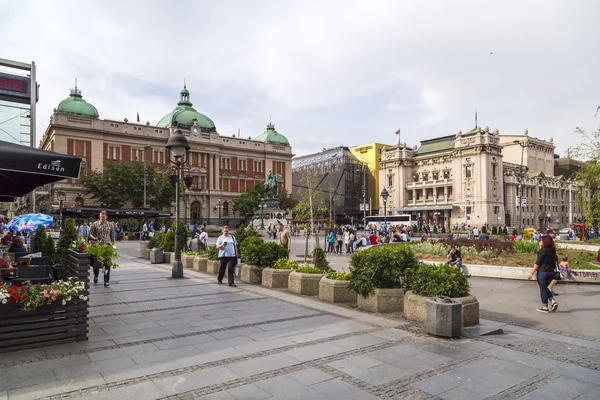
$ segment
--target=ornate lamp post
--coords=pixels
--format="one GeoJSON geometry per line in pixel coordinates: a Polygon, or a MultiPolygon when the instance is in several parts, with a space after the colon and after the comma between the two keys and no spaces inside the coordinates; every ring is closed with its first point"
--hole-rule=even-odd
{"type": "Polygon", "coordinates": [[[388,192],[385,187],[381,192],[380,195],[383,200],[384,206],[384,224],[387,230],[387,210],[386,208],[387,200],[389,196],[389,192],[388,192]]]}
{"type": "Polygon", "coordinates": [[[264,223],[264,210],[265,210],[267,206],[264,202],[264,199],[261,199],[261,202],[259,203],[259,207],[261,211],[261,225],[260,229],[263,231],[265,230],[264,223]]]}
{"type": "Polygon", "coordinates": [[[172,278],[183,278],[183,266],[181,260],[181,243],[179,227],[180,201],[180,178],[182,162],[182,158],[186,155],[190,148],[187,138],[183,134],[181,130],[177,129],[170,137],[165,146],[173,157],[174,161],[169,160],[175,167],[177,179],[175,184],[176,194],[175,249],[175,259],[172,268],[172,278]]]}
{"type": "Polygon", "coordinates": [[[66,193],[63,191],[57,191],[57,197],[59,201],[60,213],[60,223],[61,229],[63,226],[63,202],[66,198],[66,193]]]}

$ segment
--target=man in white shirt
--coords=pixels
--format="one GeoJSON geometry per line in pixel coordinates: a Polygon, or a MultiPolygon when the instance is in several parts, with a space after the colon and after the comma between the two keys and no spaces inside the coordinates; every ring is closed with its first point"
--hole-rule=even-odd
{"type": "Polygon", "coordinates": [[[142,230],[143,234],[143,239],[141,240],[148,240],[148,227],[146,222],[144,222],[142,230]]]}
{"type": "Polygon", "coordinates": [[[479,237],[479,231],[477,227],[476,226],[473,230],[473,234],[475,239],[478,239],[479,237]]]}
{"type": "Polygon", "coordinates": [[[400,236],[401,236],[401,240],[402,242],[406,242],[408,241],[406,233],[403,231],[400,236]]]}

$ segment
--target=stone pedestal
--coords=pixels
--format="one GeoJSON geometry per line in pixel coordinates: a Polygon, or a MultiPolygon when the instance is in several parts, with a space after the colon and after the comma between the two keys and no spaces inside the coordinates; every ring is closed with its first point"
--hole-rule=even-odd
{"type": "MultiPolygon", "coordinates": [[[[421,322],[425,322],[425,310],[427,297],[414,294],[411,290],[405,293],[404,300],[404,316],[406,319],[421,322]]],[[[473,295],[461,298],[453,298],[452,300],[461,304],[462,308],[462,326],[465,327],[473,326],[479,324],[479,304],[477,299],[473,295]]]]}
{"type": "Polygon", "coordinates": [[[201,258],[203,257],[196,256],[193,260],[193,269],[197,271],[204,272],[208,271],[207,270],[207,264],[208,260],[205,258],[201,258]]]}
{"type": "Polygon", "coordinates": [[[292,270],[281,270],[277,269],[265,268],[262,272],[262,281],[261,285],[268,288],[272,288],[288,289],[288,278],[292,270]]]}
{"type": "Polygon", "coordinates": [[[164,261],[164,256],[162,250],[158,248],[150,250],[150,260],[151,264],[156,264],[165,262],[164,261]]]}
{"type": "Polygon", "coordinates": [[[349,288],[349,281],[336,280],[328,279],[327,277],[323,277],[319,283],[319,298],[322,300],[333,303],[348,303],[355,304],[357,301],[357,294],[353,290],[349,288]]]}
{"type": "Polygon", "coordinates": [[[313,274],[299,273],[294,271],[289,274],[288,281],[288,291],[293,293],[310,296],[317,296],[319,293],[319,283],[321,279],[326,275],[322,274],[313,274]]]}
{"type": "Polygon", "coordinates": [[[436,298],[427,298],[425,310],[425,328],[427,333],[433,335],[443,337],[460,337],[462,321],[462,307],[460,303],[446,297],[438,297],[436,298]]]}
{"type": "Polygon", "coordinates": [[[396,288],[392,289],[375,289],[374,293],[366,297],[366,298],[360,295],[357,296],[357,304],[359,309],[367,311],[382,313],[403,312],[404,303],[404,294],[407,289],[401,288],[396,288]]]}
{"type": "Polygon", "coordinates": [[[262,280],[262,274],[263,270],[255,266],[247,264],[242,264],[240,270],[240,278],[242,282],[253,284],[261,284],[262,280]]]}
{"type": "Polygon", "coordinates": [[[148,242],[146,241],[142,241],[144,242],[140,242],[140,252],[139,257],[141,258],[145,258],[147,247],[148,249],[148,242]]]}

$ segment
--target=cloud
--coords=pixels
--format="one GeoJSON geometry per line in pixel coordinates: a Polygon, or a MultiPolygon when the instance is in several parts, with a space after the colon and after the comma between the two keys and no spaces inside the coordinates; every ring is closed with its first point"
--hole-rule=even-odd
{"type": "Polygon", "coordinates": [[[258,136],[271,115],[279,131],[288,136],[296,153],[301,154],[336,145],[351,145],[375,141],[395,143],[394,131],[400,128],[411,145],[421,140],[472,128],[474,110],[478,111],[480,124],[499,129],[501,133],[519,133],[527,128],[533,137],[553,138],[560,152],[568,147],[575,125],[593,129],[599,122],[592,117],[598,105],[600,57],[595,50],[600,32],[595,16],[600,14],[600,3],[576,0],[567,4],[558,0],[508,1],[493,3],[468,0],[426,2],[313,0],[298,2],[256,1],[181,1],[173,4],[156,0],[144,2],[106,0],[102,2],[42,2],[24,1],[10,11],[1,28],[4,59],[36,60],[41,88],[38,127],[43,132],[50,114],[78,77],[85,98],[96,106],[103,117],[133,119],[139,110],[141,118],[155,123],[175,105],[184,77],[196,109],[212,118],[221,134],[230,135],[241,129],[243,135],[258,136]]]}

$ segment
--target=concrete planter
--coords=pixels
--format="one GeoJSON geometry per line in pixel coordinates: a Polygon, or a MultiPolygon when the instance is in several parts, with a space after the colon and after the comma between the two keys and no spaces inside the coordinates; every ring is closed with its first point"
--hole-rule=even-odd
{"type": "Polygon", "coordinates": [[[262,281],[261,285],[264,287],[271,288],[271,289],[275,288],[288,289],[288,278],[292,271],[293,270],[281,270],[277,269],[265,268],[262,272],[262,281]]]}
{"type": "MultiPolygon", "coordinates": [[[[407,291],[404,296],[404,318],[420,322],[425,322],[425,315],[426,301],[427,297],[414,294],[412,291],[407,291]]],[[[453,298],[454,301],[461,303],[462,309],[462,326],[465,327],[471,326],[479,324],[479,304],[477,300],[473,295],[461,298],[453,298]]]]}
{"type": "Polygon", "coordinates": [[[328,279],[327,277],[323,277],[319,283],[319,298],[322,300],[333,303],[348,303],[355,304],[357,301],[357,294],[353,290],[349,288],[349,281],[336,280],[328,279]]]}
{"type": "Polygon", "coordinates": [[[207,264],[208,260],[199,256],[195,256],[193,260],[193,268],[195,271],[206,272],[207,270],[207,264]]]}
{"type": "Polygon", "coordinates": [[[146,251],[148,247],[148,242],[141,242],[140,245],[140,253],[139,257],[144,258],[145,258],[146,254],[146,251]]]}
{"type": "Polygon", "coordinates": [[[294,271],[289,274],[288,281],[288,291],[297,294],[305,295],[310,296],[315,296],[319,295],[319,283],[321,279],[326,275],[322,274],[315,274],[299,273],[294,271]]]}
{"type": "Polygon", "coordinates": [[[150,259],[150,255],[151,249],[147,248],[149,249],[146,249],[145,253],[144,258],[149,260],[150,259]]]}
{"type": "Polygon", "coordinates": [[[374,293],[366,297],[366,298],[360,295],[357,296],[357,304],[359,309],[367,311],[382,313],[402,312],[404,307],[404,295],[407,289],[401,288],[395,288],[391,289],[375,289],[374,293]]]}
{"type": "Polygon", "coordinates": [[[172,256],[174,257],[174,253],[172,252],[165,252],[163,253],[164,257],[164,262],[172,265],[174,259],[172,261],[172,256]]]}
{"type": "Polygon", "coordinates": [[[246,264],[242,264],[240,270],[240,278],[242,282],[253,284],[261,284],[262,278],[262,274],[263,270],[260,268],[252,265],[246,264]]]}
{"type": "Polygon", "coordinates": [[[181,257],[184,268],[187,268],[192,269],[193,267],[193,261],[195,257],[195,255],[188,255],[182,254],[182,256],[181,257]]]}
{"type": "Polygon", "coordinates": [[[164,261],[164,255],[161,249],[160,248],[157,248],[150,250],[150,260],[151,264],[156,264],[163,263],[164,261]]]}
{"type": "MultiPolygon", "coordinates": [[[[207,262],[207,273],[210,274],[217,275],[219,271],[220,265],[220,261],[218,260],[215,261],[209,260],[207,262]]],[[[227,275],[227,270],[226,273],[227,275]]]]}

